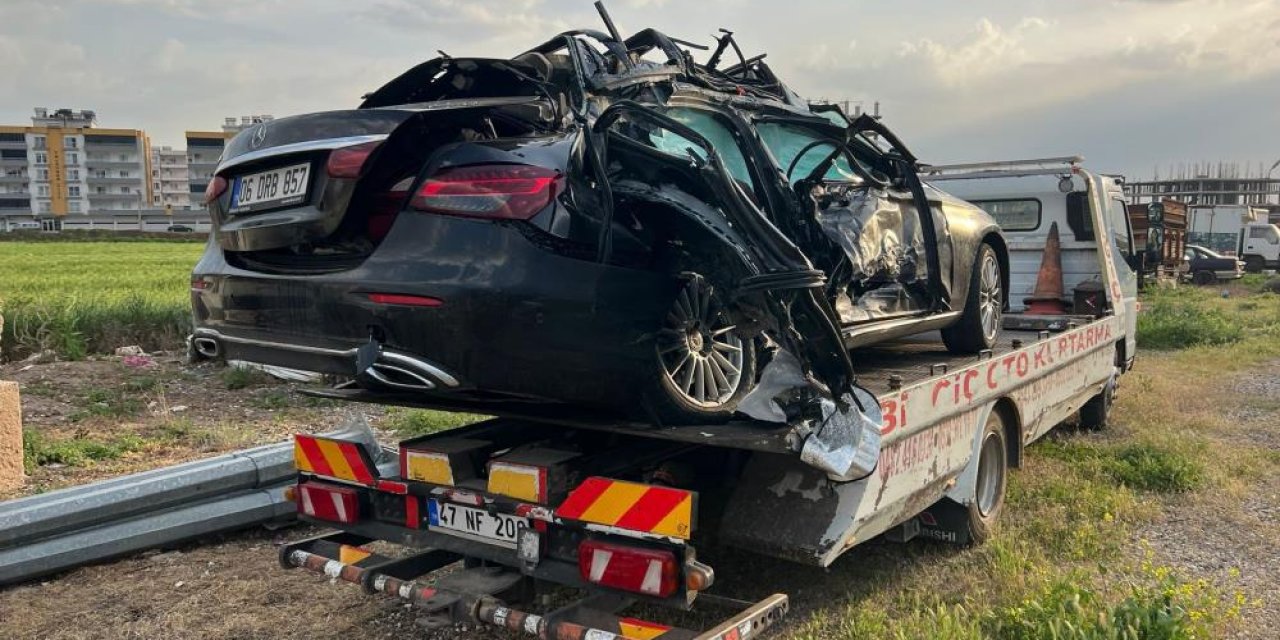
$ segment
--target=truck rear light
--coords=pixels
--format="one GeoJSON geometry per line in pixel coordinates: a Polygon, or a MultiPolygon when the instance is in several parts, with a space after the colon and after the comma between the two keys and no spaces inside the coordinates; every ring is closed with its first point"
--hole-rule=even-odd
{"type": "Polygon", "coordinates": [[[545,503],[547,496],[547,469],[537,466],[500,461],[494,461],[489,466],[487,489],[489,493],[510,497],[529,502],[545,503]]]}
{"type": "Polygon", "coordinates": [[[705,590],[711,587],[714,582],[714,570],[710,566],[692,559],[688,559],[685,564],[685,583],[687,591],[697,592],[705,590]]]}
{"type": "Polygon", "coordinates": [[[374,141],[335,149],[331,151],[326,164],[326,171],[329,177],[343,179],[358,179],[362,174],[366,163],[371,154],[381,145],[381,141],[374,141]]]}
{"type": "Polygon", "coordinates": [[[226,179],[220,176],[213,176],[206,186],[204,193],[204,204],[208,205],[219,198],[227,189],[228,183],[226,179]]]}
{"type": "Polygon", "coordinates": [[[671,597],[678,588],[679,568],[674,552],[626,546],[594,540],[585,540],[579,546],[579,568],[581,577],[590,583],[610,588],[662,598],[671,597]]]}
{"type": "Polygon", "coordinates": [[[410,206],[418,211],[459,216],[498,219],[527,220],[553,202],[561,189],[562,177],[559,172],[547,168],[525,165],[480,165],[448,168],[427,179],[417,190],[410,202],[410,206]]]}
{"type": "Polygon", "coordinates": [[[352,488],[313,482],[298,484],[297,493],[297,509],[299,513],[318,519],[346,524],[357,523],[360,518],[358,493],[352,488]]]}

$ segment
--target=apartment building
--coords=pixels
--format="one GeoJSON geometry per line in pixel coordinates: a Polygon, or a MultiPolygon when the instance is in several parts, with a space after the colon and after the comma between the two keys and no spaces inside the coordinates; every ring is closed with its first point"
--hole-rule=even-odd
{"type": "MultiPolygon", "coordinates": [[[[183,149],[175,149],[169,146],[152,147],[151,175],[152,187],[152,206],[172,212],[190,210],[193,202],[189,187],[190,177],[187,159],[187,151],[183,149]]],[[[200,203],[198,196],[194,201],[200,203]]]]}
{"type": "Polygon", "coordinates": [[[26,227],[38,226],[47,230],[60,229],[68,216],[87,216],[91,211],[138,210],[152,201],[150,141],[142,130],[98,128],[94,111],[84,110],[35,108],[31,126],[0,126],[0,228],[13,228],[15,222],[26,227]]]}
{"type": "Polygon", "coordinates": [[[220,131],[186,131],[187,157],[189,176],[189,190],[193,206],[201,206],[203,193],[216,167],[226,143],[239,132],[254,125],[273,120],[273,116],[266,114],[225,118],[220,131]]]}

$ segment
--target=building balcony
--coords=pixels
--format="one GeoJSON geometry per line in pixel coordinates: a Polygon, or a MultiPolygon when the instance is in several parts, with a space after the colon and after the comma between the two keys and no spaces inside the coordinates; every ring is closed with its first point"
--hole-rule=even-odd
{"type": "Polygon", "coordinates": [[[28,174],[10,175],[0,173],[0,183],[25,183],[30,181],[31,179],[28,174]]]}
{"type": "Polygon", "coordinates": [[[138,201],[140,197],[145,200],[145,194],[127,193],[100,193],[92,192],[87,194],[90,200],[100,200],[109,201],[113,200],[117,201],[121,200],[134,201],[138,201]]]}
{"type": "Polygon", "coordinates": [[[132,185],[141,183],[143,178],[137,177],[104,176],[89,175],[87,179],[89,183],[106,184],[118,184],[116,185],[127,184],[132,185]]]}

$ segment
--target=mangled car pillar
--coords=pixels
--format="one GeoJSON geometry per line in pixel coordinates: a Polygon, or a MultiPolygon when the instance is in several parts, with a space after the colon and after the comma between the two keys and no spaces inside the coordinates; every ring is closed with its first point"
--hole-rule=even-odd
{"type": "MultiPolygon", "coordinates": [[[[792,424],[796,429],[796,445],[803,460],[841,482],[870,475],[879,456],[880,412],[874,396],[855,385],[853,368],[843,344],[835,311],[823,294],[826,277],[743,193],[711,143],[695,130],[640,103],[623,100],[605,110],[592,126],[592,147],[600,154],[598,166],[609,167],[606,152],[609,129],[623,117],[667,129],[698,147],[688,149],[690,162],[713,196],[712,208],[722,215],[735,232],[739,242],[725,234],[715,234],[739,260],[730,267],[737,286],[733,296],[740,313],[762,326],[762,334],[778,349],[758,385],[741,403],[740,410],[758,419],[792,424]]],[[[611,246],[607,236],[598,243],[603,253],[611,246]]],[[[600,233],[612,233],[607,224],[600,233]]]]}

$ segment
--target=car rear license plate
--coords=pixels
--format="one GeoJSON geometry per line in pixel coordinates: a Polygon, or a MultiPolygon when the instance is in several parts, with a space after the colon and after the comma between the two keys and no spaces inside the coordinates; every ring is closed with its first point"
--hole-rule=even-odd
{"type": "Polygon", "coordinates": [[[518,529],[528,526],[528,519],[505,514],[492,514],[482,509],[436,500],[429,500],[429,529],[437,532],[514,549],[516,545],[518,529]]]}
{"type": "Polygon", "coordinates": [[[305,202],[307,194],[310,163],[299,164],[241,176],[235,179],[229,212],[233,213],[285,206],[305,202]]]}

